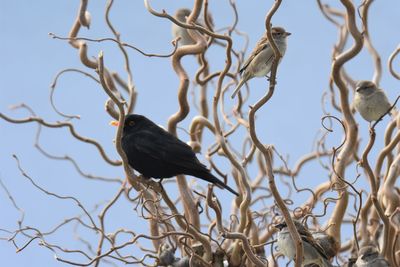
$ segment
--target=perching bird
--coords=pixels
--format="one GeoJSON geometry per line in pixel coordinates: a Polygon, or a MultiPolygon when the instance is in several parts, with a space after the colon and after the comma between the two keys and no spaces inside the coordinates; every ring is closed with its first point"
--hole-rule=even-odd
{"type": "Polygon", "coordinates": [[[123,130],[122,139],[122,148],[127,156],[129,165],[137,171],[147,178],[156,178],[160,179],[167,178],[182,174],[194,176],[206,181],[214,184],[229,191],[238,196],[237,192],[217,178],[199,161],[189,145],[186,144],[154,123],[144,116],[135,114],[131,114],[126,117],[123,130]]]}
{"type": "MultiPolygon", "coordinates": [[[[188,30],[179,26],[174,23],[172,25],[172,34],[174,38],[181,37],[179,44],[184,45],[190,45],[195,43],[191,36],[189,35],[188,30]]],[[[190,9],[185,8],[181,8],[176,11],[176,12],[174,16],[177,20],[181,22],[186,23],[186,18],[190,15],[191,11],[190,9]]],[[[199,18],[196,23],[197,24],[201,26],[206,27],[204,21],[199,18]]],[[[208,20],[213,26],[213,20],[211,15],[208,11],[208,20]]]]}
{"type": "MultiPolygon", "coordinates": [[[[267,32],[264,35],[256,45],[254,49],[251,53],[249,57],[245,62],[239,72],[242,74],[242,77],[230,98],[234,98],[239,91],[243,84],[254,77],[260,77],[267,76],[271,69],[274,58],[274,53],[272,48],[268,41],[267,36],[267,32]]],[[[286,51],[287,45],[287,36],[291,35],[291,33],[285,31],[285,29],[281,27],[274,27],[270,30],[272,31],[272,36],[283,58],[286,51]]]]}
{"type": "MultiPolygon", "coordinates": [[[[315,264],[321,267],[333,267],[329,261],[323,248],[316,242],[312,235],[307,228],[298,221],[294,220],[294,223],[299,234],[303,242],[304,251],[302,265],[303,266],[311,264],[315,264]]],[[[278,239],[277,243],[279,248],[279,251],[285,256],[292,260],[295,258],[296,247],[291,236],[288,228],[286,222],[283,222],[274,226],[280,230],[278,234],[278,239]]]]}
{"type": "Polygon", "coordinates": [[[363,118],[369,122],[376,121],[392,107],[384,91],[380,89],[371,81],[359,81],[356,86],[356,91],[354,97],[354,105],[356,109],[360,114],[363,118]]]}
{"type": "Polygon", "coordinates": [[[166,243],[164,243],[159,247],[158,256],[158,265],[161,266],[168,266],[172,264],[176,259],[174,255],[175,253],[175,249],[166,243]]]}
{"type": "Polygon", "coordinates": [[[334,237],[323,232],[313,232],[312,235],[314,239],[323,249],[328,259],[329,260],[333,259],[337,254],[340,248],[340,246],[336,241],[334,237]]]}
{"type": "Polygon", "coordinates": [[[380,255],[378,249],[374,246],[366,246],[361,248],[358,254],[360,254],[359,255],[355,264],[353,265],[356,267],[389,267],[389,263],[382,257],[380,255]]]}

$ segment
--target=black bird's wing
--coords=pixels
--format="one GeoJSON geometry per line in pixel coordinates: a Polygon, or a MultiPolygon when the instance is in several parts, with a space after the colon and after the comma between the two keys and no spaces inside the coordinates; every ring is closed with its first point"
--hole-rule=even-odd
{"type": "Polygon", "coordinates": [[[182,174],[192,175],[204,180],[215,184],[228,190],[237,195],[235,191],[213,175],[210,172],[197,158],[191,147],[163,129],[154,124],[145,128],[139,129],[123,138],[122,143],[124,150],[128,157],[130,165],[145,176],[149,178],[167,178],[182,174]]]}
{"type": "Polygon", "coordinates": [[[180,173],[190,174],[187,171],[194,170],[202,170],[206,169],[206,166],[199,162],[196,156],[191,147],[174,136],[168,132],[157,126],[158,130],[155,140],[155,145],[159,146],[160,149],[159,154],[160,152],[159,158],[163,160],[167,163],[177,167],[184,171],[180,173]]]}
{"type": "Polygon", "coordinates": [[[156,125],[153,125],[144,129],[139,129],[135,132],[125,137],[123,141],[128,158],[131,159],[130,164],[132,167],[146,176],[156,178],[166,178],[181,174],[190,174],[190,170],[199,171],[206,169],[206,167],[198,161],[190,146],[181,141],[177,138],[156,125]]]}
{"type": "Polygon", "coordinates": [[[177,168],[175,169],[180,171],[174,175],[181,174],[185,174],[197,177],[203,180],[214,184],[222,188],[226,189],[232,193],[238,196],[238,193],[230,187],[216,177],[208,170],[206,166],[199,161],[196,156],[191,147],[174,136],[160,128],[158,129],[165,134],[165,138],[159,138],[166,142],[159,145],[164,145],[162,158],[172,167],[173,166],[177,168]]]}

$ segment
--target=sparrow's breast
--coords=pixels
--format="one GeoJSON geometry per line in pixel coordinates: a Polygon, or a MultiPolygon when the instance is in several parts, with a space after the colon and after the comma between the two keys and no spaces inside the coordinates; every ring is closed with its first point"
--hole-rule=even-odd
{"type": "Polygon", "coordinates": [[[287,257],[291,259],[294,259],[295,255],[295,246],[293,241],[289,233],[290,232],[280,232],[278,235],[278,242],[277,240],[279,251],[287,257]]]}

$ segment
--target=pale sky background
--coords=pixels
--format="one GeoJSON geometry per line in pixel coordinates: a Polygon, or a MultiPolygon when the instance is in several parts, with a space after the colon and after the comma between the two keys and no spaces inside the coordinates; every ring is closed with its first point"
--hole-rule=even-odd
{"type": "MultiPolygon", "coordinates": [[[[288,157],[291,168],[300,156],[311,151],[313,141],[319,129],[322,115],[321,104],[322,94],[327,90],[331,64],[331,51],[337,37],[336,28],[322,16],[315,1],[285,0],[271,22],[284,27],[293,34],[288,39],[288,49],[279,69],[277,86],[272,100],[260,110],[257,116],[257,132],[264,143],[273,144],[281,154],[288,157]]],[[[78,13],[79,1],[58,0],[14,1],[0,0],[0,53],[2,65],[0,73],[0,111],[14,118],[23,118],[30,115],[25,111],[10,111],[9,106],[21,103],[28,104],[40,116],[50,123],[64,119],[54,112],[49,102],[50,85],[57,72],[65,68],[77,68],[96,74],[82,66],[76,50],[65,41],[49,38],[49,32],[66,37],[78,13]]],[[[49,160],[33,147],[37,125],[33,123],[16,125],[0,120],[0,178],[10,191],[19,207],[25,211],[24,224],[46,231],[52,228],[66,218],[82,212],[72,201],[61,201],[38,191],[18,170],[13,154],[18,156],[24,169],[38,184],[55,193],[77,197],[90,210],[98,203],[103,203],[113,197],[120,185],[88,180],[80,176],[69,162],[49,160]]],[[[90,79],[74,73],[68,73],[60,78],[54,98],[59,109],[69,114],[80,114],[81,120],[74,120],[77,133],[98,140],[112,159],[119,159],[112,143],[116,129],[109,126],[110,117],[104,112],[104,103],[107,98],[101,87],[90,79]]],[[[146,115],[158,124],[166,126],[167,118],[178,109],[176,94],[179,81],[171,67],[170,58],[149,58],[129,49],[134,82],[139,93],[135,112],[146,115]]],[[[116,1],[111,12],[111,19],[123,41],[136,46],[147,52],[165,54],[171,51],[171,24],[167,19],[155,17],[147,12],[142,1],[116,1]]],[[[386,60],[400,42],[400,2],[396,0],[374,1],[370,11],[370,33],[373,43],[382,57],[383,73],[381,84],[392,101],[399,95],[399,83],[388,72],[386,60]]],[[[73,139],[67,130],[43,128],[41,142],[48,152],[61,156],[68,154],[77,160],[85,172],[113,178],[123,176],[122,168],[111,167],[104,162],[93,147],[73,139]]],[[[54,258],[52,252],[34,242],[17,255],[11,243],[0,241],[1,266],[62,266],[54,258]]],[[[248,33],[250,50],[263,33],[265,16],[274,1],[241,0],[237,3],[239,18],[238,29],[248,33]]],[[[106,232],[112,232],[121,227],[131,229],[138,233],[147,229],[147,224],[133,212],[130,204],[122,198],[109,217],[106,232]]],[[[81,30],[79,36],[95,38],[112,37],[111,33],[105,25],[104,16],[105,1],[89,1],[88,11],[92,14],[91,28],[81,30]]],[[[118,72],[125,78],[122,56],[115,43],[89,43],[89,55],[97,56],[100,50],[104,51],[105,64],[110,69],[118,72]]],[[[346,66],[353,79],[372,79],[373,65],[370,55],[365,50],[346,66]]],[[[0,189],[0,229],[16,230],[19,214],[12,205],[3,189],[0,189]]],[[[231,24],[233,17],[228,1],[210,1],[210,10],[214,16],[217,29],[231,24]]],[[[297,181],[302,186],[313,186],[327,179],[329,175],[317,165],[310,165],[304,169],[297,181]]],[[[48,242],[61,243],[70,248],[83,247],[73,236],[73,223],[48,238],[48,242]]],[[[191,1],[151,1],[156,10],[164,9],[172,15],[178,7],[191,7],[191,1]]],[[[265,78],[253,79],[249,84],[253,94],[247,104],[252,104],[264,94],[268,84],[265,78]]],[[[218,48],[206,52],[214,72],[224,65],[225,55],[224,49],[218,48]]],[[[337,146],[341,141],[340,127],[335,127],[336,132],[328,137],[328,147],[337,146]]],[[[189,55],[183,61],[192,78],[197,67],[195,58],[189,55]]],[[[377,127],[378,140],[373,152],[382,147],[382,135],[388,118],[377,127]]],[[[357,114],[364,146],[367,138],[367,123],[357,114]]],[[[240,142],[245,134],[245,129],[241,130],[228,140],[232,143],[240,142]]],[[[310,195],[304,193],[292,196],[298,205],[310,195]]],[[[239,48],[244,45],[243,38],[233,35],[234,47],[239,48]]],[[[188,118],[179,125],[186,129],[191,119],[196,113],[193,107],[188,118]]],[[[188,142],[189,136],[182,130],[177,130],[181,139],[188,142]]],[[[217,195],[232,198],[228,193],[217,189],[217,195]]],[[[235,102],[227,98],[227,112],[235,102]]],[[[21,247],[27,240],[21,237],[16,240],[21,247]]],[[[91,233],[84,238],[97,240],[96,236],[91,233]]],[[[214,88],[209,88],[208,94],[211,100],[214,88]]],[[[257,174],[254,167],[250,172],[251,178],[257,174]]],[[[326,1],[330,4],[339,6],[338,1],[326,1]]],[[[215,160],[224,167],[225,160],[215,160]]],[[[6,233],[0,232],[0,237],[8,237],[6,233]]],[[[363,186],[364,176],[358,186],[363,186]]],[[[276,166],[282,166],[277,159],[276,166]]],[[[229,174],[229,166],[224,169],[229,174]]]]}

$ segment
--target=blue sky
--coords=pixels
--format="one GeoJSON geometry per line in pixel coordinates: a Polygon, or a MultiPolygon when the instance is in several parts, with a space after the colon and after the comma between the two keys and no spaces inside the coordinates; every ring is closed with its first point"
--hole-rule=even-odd
{"type": "MultiPolygon", "coordinates": [[[[263,142],[274,145],[281,154],[289,157],[289,165],[293,166],[300,156],[311,151],[314,138],[320,127],[322,94],[327,91],[331,64],[331,51],[337,37],[336,28],[323,17],[314,1],[284,1],[272,20],[273,24],[283,26],[292,34],[288,39],[288,49],[279,69],[274,97],[257,114],[257,132],[263,142]]],[[[0,5],[0,28],[2,35],[0,46],[2,66],[0,73],[0,111],[14,118],[23,118],[29,115],[25,110],[9,110],[10,105],[25,103],[47,121],[52,122],[64,119],[55,113],[49,102],[50,85],[57,72],[65,68],[77,68],[95,73],[84,68],[80,62],[77,51],[65,41],[49,38],[50,32],[63,37],[67,36],[78,11],[79,1],[53,1],[49,0],[29,1],[16,0],[10,1],[1,0],[0,5]]],[[[12,154],[18,155],[24,169],[36,182],[52,192],[78,197],[91,210],[96,203],[110,200],[118,190],[119,184],[90,181],[79,176],[69,162],[48,160],[33,147],[37,127],[35,123],[17,125],[0,120],[0,177],[12,194],[18,204],[25,212],[25,224],[45,230],[50,229],[65,218],[82,212],[73,202],[58,200],[39,192],[20,174],[12,154]]],[[[115,128],[109,126],[110,117],[104,112],[104,103],[107,97],[99,85],[79,74],[69,73],[60,78],[54,98],[58,108],[67,114],[79,114],[82,118],[73,122],[79,134],[98,140],[111,158],[118,159],[113,143],[115,128]]],[[[168,119],[178,108],[176,94],[179,82],[171,66],[170,59],[145,57],[134,51],[129,50],[134,82],[139,94],[135,112],[146,115],[158,124],[165,126],[168,119]]],[[[138,47],[147,52],[167,54],[172,50],[171,23],[166,19],[155,17],[147,12],[142,1],[115,1],[111,14],[111,20],[120,33],[123,41],[138,47]]],[[[387,60],[400,41],[398,13],[400,9],[400,1],[374,1],[370,10],[370,36],[382,59],[383,71],[382,85],[392,102],[398,94],[398,82],[388,73],[387,60]]],[[[113,178],[123,178],[122,168],[111,167],[104,162],[93,147],[77,141],[64,129],[42,129],[41,143],[47,151],[60,156],[69,155],[75,158],[86,172],[113,178]]],[[[10,243],[0,241],[0,254],[3,266],[60,266],[50,251],[34,243],[18,254],[10,243]]],[[[265,16],[274,1],[252,1],[238,1],[239,22],[238,28],[248,34],[250,50],[263,33],[265,16]]],[[[138,218],[127,201],[121,200],[106,223],[109,231],[122,227],[133,228],[138,232],[148,230],[144,221],[138,218]]],[[[89,43],[89,54],[96,57],[102,49],[106,66],[126,79],[122,56],[115,43],[89,43]]],[[[111,37],[111,32],[105,27],[104,12],[106,1],[90,1],[88,9],[92,16],[91,30],[83,29],[79,36],[93,38],[111,37]]],[[[365,48],[357,57],[345,66],[354,79],[372,79],[373,63],[365,48]]],[[[4,192],[0,188],[0,209],[4,215],[0,221],[0,228],[15,229],[19,216],[4,192]]],[[[217,28],[229,25],[234,18],[227,1],[210,1],[210,7],[217,28]]],[[[316,165],[307,167],[297,181],[304,186],[312,186],[327,179],[328,174],[316,165]]],[[[265,78],[257,78],[249,82],[252,93],[247,105],[253,104],[265,93],[268,84],[265,78]]],[[[74,239],[72,224],[49,238],[49,242],[60,240],[72,247],[82,245],[74,239]]],[[[191,1],[151,1],[156,10],[164,9],[172,15],[179,6],[191,7],[191,1]]],[[[206,53],[214,72],[224,65],[225,54],[222,48],[214,48],[206,53]]],[[[194,57],[188,56],[182,60],[192,79],[197,65],[194,57]]],[[[342,136],[339,127],[328,139],[329,146],[339,145],[342,136]]],[[[378,138],[374,153],[382,146],[382,136],[388,117],[377,128],[378,138]]],[[[362,139],[367,140],[368,124],[357,114],[362,139]]],[[[243,128],[228,141],[239,144],[247,132],[243,128]]],[[[191,118],[198,113],[193,107],[187,119],[179,125],[187,130],[191,118]]],[[[241,36],[233,35],[234,47],[239,49],[245,44],[241,36]]],[[[188,141],[190,137],[182,130],[177,130],[181,140],[188,141]]],[[[224,159],[215,159],[229,173],[229,167],[224,159]]],[[[300,194],[293,197],[300,204],[308,195],[300,194]]],[[[226,98],[227,110],[231,109],[236,102],[226,98]]],[[[231,197],[228,193],[218,190],[217,195],[231,197]]],[[[256,175],[257,171],[254,166],[250,170],[250,176],[256,175]]],[[[206,133],[206,140],[212,143],[212,136],[206,133]]],[[[20,238],[18,244],[23,244],[27,239],[20,238]]],[[[210,104],[213,92],[209,87],[210,104]]],[[[97,240],[95,235],[86,238],[97,240]]],[[[204,153],[198,157],[204,161],[204,153]]],[[[191,91],[197,89],[191,85],[191,91]]]]}

